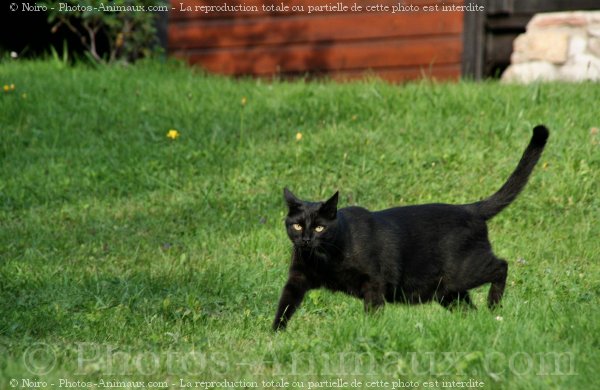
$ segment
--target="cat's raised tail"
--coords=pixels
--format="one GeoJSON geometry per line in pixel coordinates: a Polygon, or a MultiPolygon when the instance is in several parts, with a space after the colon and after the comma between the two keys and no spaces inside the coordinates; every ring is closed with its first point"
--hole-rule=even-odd
{"type": "Polygon", "coordinates": [[[494,194],[488,198],[468,206],[486,220],[490,219],[500,212],[511,203],[512,203],[525,186],[529,177],[538,161],[541,155],[549,135],[549,130],[543,125],[538,125],[533,130],[533,135],[525,151],[515,170],[501,188],[494,194]]]}

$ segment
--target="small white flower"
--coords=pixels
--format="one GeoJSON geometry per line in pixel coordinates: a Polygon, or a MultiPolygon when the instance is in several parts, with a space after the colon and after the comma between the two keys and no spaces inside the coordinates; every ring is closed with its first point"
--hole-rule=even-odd
{"type": "Polygon", "coordinates": [[[501,316],[497,316],[494,318],[498,321],[503,321],[503,317],[501,316]]]}
{"type": "Polygon", "coordinates": [[[14,51],[11,51],[10,55],[12,59],[14,59],[18,58],[18,53],[14,51]]]}

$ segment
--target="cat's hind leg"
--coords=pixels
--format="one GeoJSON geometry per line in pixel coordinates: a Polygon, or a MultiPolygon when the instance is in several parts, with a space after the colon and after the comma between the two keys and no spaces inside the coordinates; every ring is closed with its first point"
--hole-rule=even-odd
{"type": "Polygon", "coordinates": [[[457,267],[455,267],[454,272],[449,279],[453,283],[445,287],[451,291],[460,291],[464,292],[491,282],[491,286],[488,295],[488,307],[492,309],[499,305],[504,293],[508,269],[508,263],[504,260],[497,257],[489,249],[484,251],[474,251],[457,267]]]}
{"type": "Polygon", "coordinates": [[[488,295],[488,307],[491,309],[498,307],[503,296],[505,287],[508,269],[508,264],[505,260],[497,258],[494,255],[495,261],[491,270],[490,269],[491,279],[490,277],[491,286],[488,295]]]}

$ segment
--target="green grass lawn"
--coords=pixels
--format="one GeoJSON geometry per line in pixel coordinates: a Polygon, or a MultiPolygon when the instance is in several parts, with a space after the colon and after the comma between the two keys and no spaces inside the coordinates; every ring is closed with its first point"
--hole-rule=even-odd
{"type": "Polygon", "coordinates": [[[264,384],[326,388],[370,384],[385,388],[455,386],[481,380],[484,388],[593,388],[600,368],[600,203],[598,189],[600,178],[600,84],[507,86],[495,82],[446,84],[422,82],[393,86],[375,80],[348,84],[242,80],[238,81],[206,75],[175,64],[147,64],[110,68],[66,67],[57,62],[0,62],[0,85],[16,85],[0,95],[0,388],[23,387],[42,381],[49,387],[85,388],[86,382],[127,385],[126,381],[144,381],[145,386],[237,387],[264,384]],[[450,313],[436,304],[408,307],[390,304],[378,315],[366,316],[360,301],[340,294],[312,291],[284,333],[274,335],[269,328],[286,275],[291,247],[283,227],[285,208],[281,190],[286,185],[302,198],[323,199],[340,190],[340,206],[358,204],[373,210],[399,205],[433,202],[457,203],[474,201],[495,192],[513,170],[537,123],[544,123],[552,130],[548,146],[528,185],[517,201],[490,223],[490,236],[496,253],[510,262],[504,306],[492,314],[484,306],[487,287],[475,290],[476,313],[450,313]],[[165,137],[170,128],[180,132],[177,139],[165,137]]]}

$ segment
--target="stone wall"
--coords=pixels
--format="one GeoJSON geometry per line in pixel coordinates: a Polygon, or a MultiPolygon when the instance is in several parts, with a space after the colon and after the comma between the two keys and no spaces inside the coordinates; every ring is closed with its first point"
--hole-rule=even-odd
{"type": "Polygon", "coordinates": [[[578,11],[574,12],[545,13],[534,16],[526,27],[526,32],[515,39],[511,59],[511,63],[502,76],[502,81],[509,82],[527,83],[535,81],[560,81],[577,82],[589,80],[600,81],[600,11],[593,11],[587,12],[578,11]]]}

